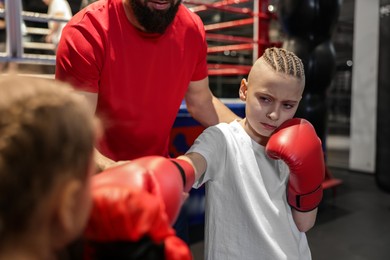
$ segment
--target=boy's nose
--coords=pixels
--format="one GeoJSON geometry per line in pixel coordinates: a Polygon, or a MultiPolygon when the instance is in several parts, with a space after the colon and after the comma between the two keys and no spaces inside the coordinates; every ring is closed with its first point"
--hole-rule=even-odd
{"type": "Polygon", "coordinates": [[[267,117],[272,120],[275,121],[279,119],[279,113],[277,109],[274,109],[272,110],[267,113],[267,117]]]}

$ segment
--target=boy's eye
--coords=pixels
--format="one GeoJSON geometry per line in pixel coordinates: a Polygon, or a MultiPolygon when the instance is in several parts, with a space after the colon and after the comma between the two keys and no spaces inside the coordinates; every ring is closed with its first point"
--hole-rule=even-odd
{"type": "Polygon", "coordinates": [[[290,109],[294,108],[295,105],[293,104],[289,104],[287,103],[283,105],[286,109],[290,109]]]}
{"type": "Polygon", "coordinates": [[[260,101],[268,103],[271,102],[271,99],[267,97],[263,96],[260,96],[259,99],[260,101]]]}

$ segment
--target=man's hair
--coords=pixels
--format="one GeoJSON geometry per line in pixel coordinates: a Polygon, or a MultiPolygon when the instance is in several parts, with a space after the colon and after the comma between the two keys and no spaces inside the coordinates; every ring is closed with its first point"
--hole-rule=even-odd
{"type": "Polygon", "coordinates": [[[71,87],[66,84],[53,80],[19,76],[0,76],[0,232],[0,246],[9,235],[16,236],[31,226],[30,219],[44,198],[58,182],[73,178],[77,178],[82,181],[86,180],[96,138],[94,129],[96,121],[82,96],[74,92],[71,87]]]}
{"type": "Polygon", "coordinates": [[[288,51],[282,48],[271,47],[271,48],[266,49],[262,56],[263,60],[274,70],[300,79],[304,79],[305,77],[304,66],[300,58],[296,56],[293,52],[288,51]]]}

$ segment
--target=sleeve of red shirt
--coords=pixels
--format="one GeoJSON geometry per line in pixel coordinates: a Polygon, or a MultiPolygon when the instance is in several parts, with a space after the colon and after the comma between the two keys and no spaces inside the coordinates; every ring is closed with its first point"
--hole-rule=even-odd
{"type": "Polygon", "coordinates": [[[63,30],[61,39],[59,43],[56,55],[56,68],[55,77],[57,79],[71,83],[76,89],[91,92],[98,92],[98,84],[103,61],[103,47],[102,32],[98,33],[98,28],[93,28],[92,23],[88,20],[85,19],[81,21],[69,22],[67,26],[63,30]]]}
{"type": "Polygon", "coordinates": [[[198,27],[198,29],[200,33],[201,38],[200,39],[200,43],[198,43],[202,45],[202,48],[199,54],[199,59],[198,57],[196,69],[191,80],[192,81],[198,81],[203,79],[207,77],[208,76],[207,57],[207,49],[208,45],[207,44],[204,26],[203,22],[197,14],[190,12],[194,19],[194,20],[198,27]]]}

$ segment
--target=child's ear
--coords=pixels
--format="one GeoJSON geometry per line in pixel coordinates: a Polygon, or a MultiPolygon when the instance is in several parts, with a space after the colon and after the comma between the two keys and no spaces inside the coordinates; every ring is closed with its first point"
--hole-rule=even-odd
{"type": "Polygon", "coordinates": [[[63,242],[68,243],[73,239],[80,233],[83,227],[80,227],[80,220],[78,219],[83,216],[78,216],[80,213],[80,197],[83,192],[84,187],[80,180],[75,179],[66,181],[62,188],[60,197],[60,201],[58,201],[58,227],[63,233],[64,240],[70,240],[63,242]]]}
{"type": "Polygon", "coordinates": [[[239,96],[242,101],[246,101],[247,95],[247,86],[248,84],[245,78],[244,77],[241,81],[240,87],[239,90],[239,96]]]}

